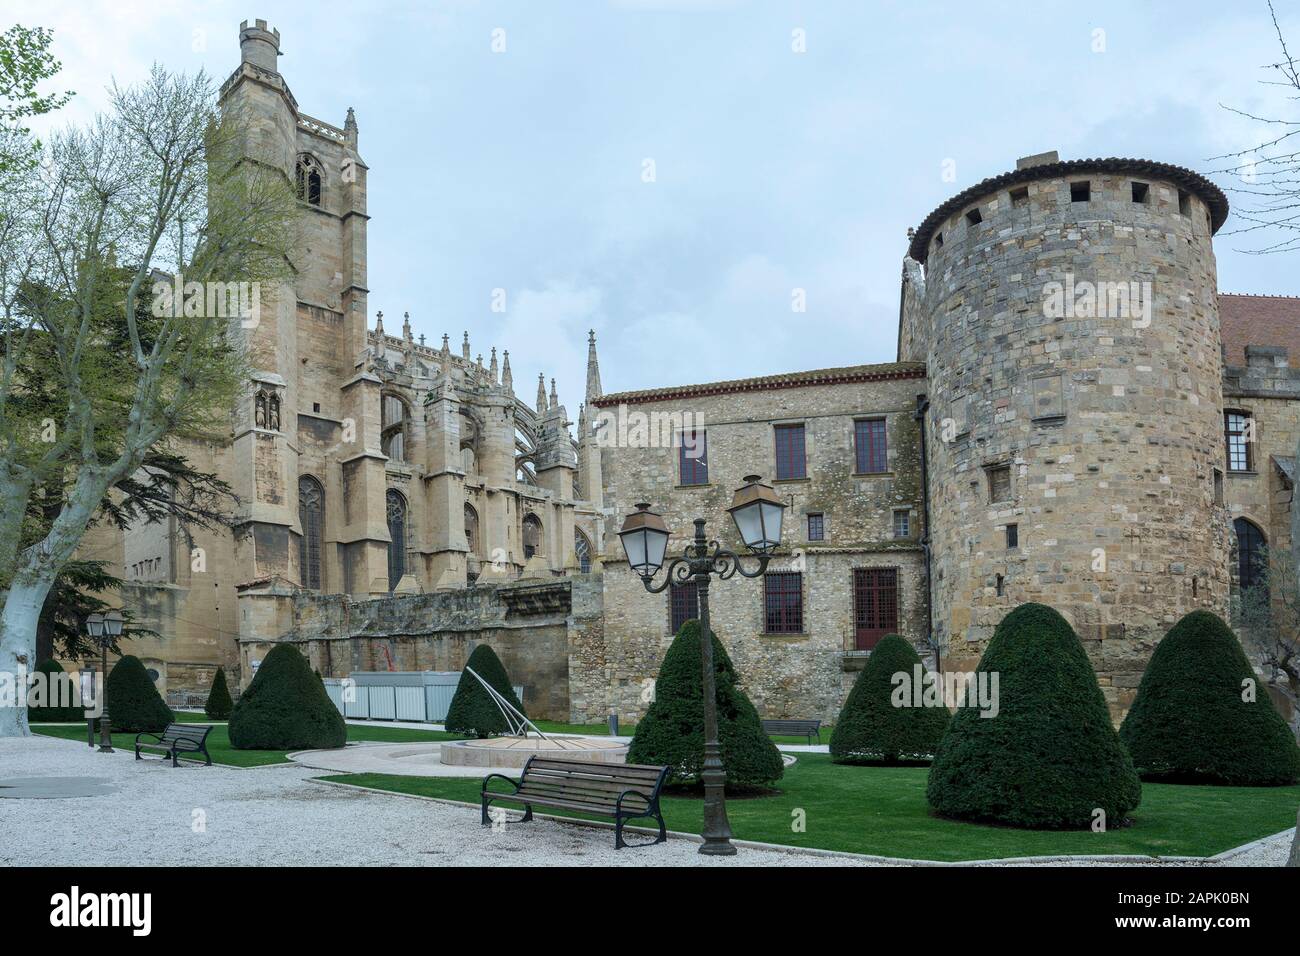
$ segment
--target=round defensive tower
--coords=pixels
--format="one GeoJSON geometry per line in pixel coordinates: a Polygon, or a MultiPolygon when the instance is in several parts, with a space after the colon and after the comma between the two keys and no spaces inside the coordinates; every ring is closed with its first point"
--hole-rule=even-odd
{"type": "Polygon", "coordinates": [[[1009,610],[1026,601],[1040,601],[1064,613],[1084,641],[1116,717],[1126,711],[1153,645],[1179,617],[1198,606],[1224,613],[1229,590],[1227,520],[1223,502],[1222,363],[1212,236],[1228,215],[1227,199],[1210,181],[1182,167],[1135,159],[1060,160],[1052,153],[1019,161],[1016,170],[980,183],[943,203],[913,232],[905,278],[899,358],[926,361],[929,377],[927,426],[933,629],[948,668],[973,669],[996,625],[1009,610]]]}

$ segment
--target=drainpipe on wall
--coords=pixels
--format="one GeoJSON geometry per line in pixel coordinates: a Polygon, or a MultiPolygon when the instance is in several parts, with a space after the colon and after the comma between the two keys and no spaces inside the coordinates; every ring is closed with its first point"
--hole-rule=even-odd
{"type": "Polygon", "coordinates": [[[919,425],[920,433],[922,495],[922,509],[924,533],[922,538],[923,558],[926,581],[927,616],[926,627],[927,645],[933,649],[935,656],[935,671],[942,674],[942,664],[940,648],[934,643],[933,612],[933,588],[931,560],[931,538],[928,477],[928,456],[926,426],[926,418],[929,407],[927,394],[917,394],[916,399],[916,410],[913,416],[919,425]]]}

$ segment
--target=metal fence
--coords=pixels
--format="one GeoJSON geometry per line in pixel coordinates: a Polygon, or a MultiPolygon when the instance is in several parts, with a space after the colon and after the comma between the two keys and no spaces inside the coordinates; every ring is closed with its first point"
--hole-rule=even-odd
{"type": "MultiPolygon", "coordinates": [[[[462,672],[355,672],[345,679],[328,678],[324,682],[328,696],[345,718],[427,722],[442,722],[445,718],[462,672]]],[[[512,688],[519,700],[523,702],[523,686],[516,685],[512,688]]]]}

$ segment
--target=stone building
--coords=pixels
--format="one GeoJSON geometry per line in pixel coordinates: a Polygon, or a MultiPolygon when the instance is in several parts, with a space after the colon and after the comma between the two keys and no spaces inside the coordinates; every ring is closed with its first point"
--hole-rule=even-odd
{"type": "Polygon", "coordinates": [[[897,361],[603,395],[594,336],[590,337],[586,391],[575,429],[554,387],[539,376],[535,401],[516,397],[509,353],[416,340],[406,315],[393,335],[367,313],[367,176],[355,115],[336,126],[302,113],[279,68],[279,34],[259,21],[240,27],[241,63],[221,88],[222,106],[252,118],[249,159],[279,170],[297,188],[305,242],[291,282],[263,294],[260,322],[242,332],[253,373],[233,414],[230,441],[186,450],[196,465],[226,478],[240,497],[234,530],[188,535],[170,523],[90,535],[82,552],[105,558],[129,581],[122,600],[165,638],[132,645],[173,701],[201,699],[219,663],[243,686],[272,644],[293,641],[327,677],[374,669],[457,669],[480,640],[497,648],[535,716],[587,721],[643,715],[667,643],[697,606],[690,586],[651,596],[628,568],[613,532],[639,501],[653,503],[675,533],[671,549],[679,553],[699,516],[722,545],[738,545],[726,508],[746,474],[761,473],[788,503],[784,544],[761,580],[736,576],[713,591],[713,620],[747,690],[763,715],[832,718],[876,639],[897,630],[942,669],[972,669],[1002,615],[1026,600],[1058,608],[1083,638],[1117,720],[1127,709],[1153,645],[1180,616],[1200,606],[1223,614],[1287,558],[1300,417],[1300,299],[1218,294],[1212,238],[1228,214],[1223,192],[1193,171],[1147,160],[1030,158],[942,203],[911,234],[901,276],[897,361]]]}
{"type": "MultiPolygon", "coordinates": [[[[549,393],[540,374],[534,403],[516,397],[509,352],[472,355],[467,333],[454,352],[445,334],[439,348],[414,339],[408,315],[391,335],[380,312],[371,328],[367,316],[367,178],[354,112],[339,127],[303,113],[279,68],[279,33],[261,20],[240,25],[240,64],[220,88],[220,108],[249,122],[248,160],[279,171],[296,187],[303,244],[289,283],[261,291],[260,318],[237,330],[253,373],[232,416],[230,441],[217,447],[186,447],[195,464],[228,480],[239,500],[233,530],[187,536],[173,524],[141,525],[118,538],[107,532],[84,549],[118,558],[128,585],[123,600],[165,639],[133,645],[173,701],[203,694],[220,663],[246,683],[271,642],[297,640],[325,675],[392,666],[400,659],[412,666],[459,666],[469,641],[529,628],[565,627],[565,615],[583,618],[567,583],[560,597],[468,601],[457,595],[473,584],[541,582],[591,573],[603,530],[600,460],[579,448],[552,378],[549,393]],[[343,599],[341,616],[323,613],[317,594],[343,599]]],[[[590,387],[600,390],[592,336],[590,387]]],[[[556,664],[538,668],[551,684],[556,664]]]]}

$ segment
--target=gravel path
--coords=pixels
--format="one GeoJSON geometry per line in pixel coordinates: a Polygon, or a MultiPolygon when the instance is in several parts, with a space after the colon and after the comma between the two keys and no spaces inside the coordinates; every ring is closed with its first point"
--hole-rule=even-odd
{"type": "MultiPolygon", "coordinates": [[[[490,832],[480,827],[478,809],[310,783],[321,771],[294,765],[249,770],[184,764],[175,770],[161,760],[137,762],[128,751],[104,756],[77,742],[33,737],[0,740],[0,777],[102,777],[114,790],[106,795],[63,799],[0,799],[0,866],[21,865],[438,865],[442,864],[535,866],[560,865],[638,866],[799,865],[889,865],[890,861],[742,848],[735,859],[701,857],[692,841],[674,839],[653,848],[615,852],[611,832],[543,820],[490,832]],[[68,826],[72,818],[95,821],[93,826],[68,826]]],[[[1227,854],[1219,861],[1160,860],[1168,865],[1202,865],[1214,861],[1237,865],[1282,865],[1289,849],[1291,830],[1227,854]]],[[[1049,861],[1054,865],[1152,864],[1157,861],[1105,861],[1074,858],[1049,861]]]]}

